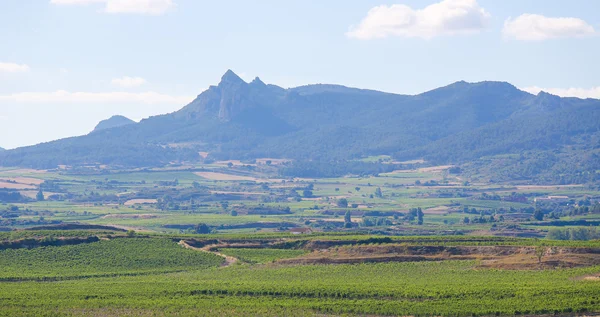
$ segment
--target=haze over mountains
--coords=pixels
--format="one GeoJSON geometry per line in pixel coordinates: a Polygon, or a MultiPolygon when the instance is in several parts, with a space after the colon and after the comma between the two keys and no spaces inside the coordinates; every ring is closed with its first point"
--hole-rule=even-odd
{"type": "Polygon", "coordinates": [[[196,161],[201,159],[197,151],[207,151],[213,159],[249,159],[263,157],[281,157],[299,160],[337,162],[371,155],[388,154],[399,160],[422,158],[438,163],[464,163],[499,154],[519,154],[526,164],[530,174],[536,169],[552,170],[567,163],[579,174],[599,169],[600,127],[600,100],[590,99],[563,98],[545,93],[532,95],[504,82],[456,83],[414,96],[402,95],[330,85],[310,85],[287,89],[263,83],[258,77],[248,84],[229,69],[222,77],[218,85],[212,86],[179,111],[149,118],[137,123],[123,117],[117,116],[99,123],[92,134],[1,152],[0,165],[51,168],[61,164],[113,164],[125,166],[154,166],[176,161],[196,161]]]}

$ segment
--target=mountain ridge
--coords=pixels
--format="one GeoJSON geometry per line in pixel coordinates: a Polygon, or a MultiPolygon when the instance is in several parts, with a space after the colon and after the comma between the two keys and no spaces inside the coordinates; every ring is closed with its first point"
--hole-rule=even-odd
{"type": "Polygon", "coordinates": [[[432,162],[459,163],[477,159],[483,155],[510,153],[522,151],[557,151],[573,145],[594,149],[598,126],[594,121],[600,122],[600,100],[591,99],[563,98],[543,92],[536,95],[520,90],[509,83],[489,81],[474,83],[460,81],[416,95],[404,95],[325,84],[308,85],[286,89],[262,82],[259,77],[248,83],[228,69],[217,85],[211,86],[178,111],[145,119],[139,122],[97,131],[86,136],[70,138],[4,152],[0,157],[0,165],[13,165],[50,167],[55,164],[71,165],[97,163],[131,166],[154,166],[176,161],[199,161],[198,151],[209,152],[212,159],[249,159],[263,157],[277,157],[305,160],[337,161],[353,159],[370,155],[390,154],[398,158],[426,158],[432,162]],[[172,147],[171,144],[187,144],[183,147],[172,147]],[[586,146],[585,139],[593,140],[586,146]]]}

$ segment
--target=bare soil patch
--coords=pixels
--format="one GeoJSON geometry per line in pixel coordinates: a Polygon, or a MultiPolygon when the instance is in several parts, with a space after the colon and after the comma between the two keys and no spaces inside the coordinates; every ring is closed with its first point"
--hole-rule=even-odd
{"type": "Polygon", "coordinates": [[[224,258],[225,260],[221,265],[221,267],[227,267],[232,265],[239,261],[238,260],[238,259],[234,257],[226,255],[216,251],[213,251],[214,248],[218,247],[218,245],[208,245],[201,248],[194,247],[189,244],[184,240],[179,240],[179,244],[185,248],[214,254],[224,258]]]}
{"type": "Polygon", "coordinates": [[[446,214],[449,210],[450,212],[450,208],[446,206],[439,206],[431,208],[430,208],[423,210],[423,213],[426,214],[446,214]]]}
{"type": "Polygon", "coordinates": [[[227,181],[258,181],[259,179],[252,177],[235,175],[215,172],[195,172],[195,174],[201,177],[212,180],[227,181]]]}
{"type": "Polygon", "coordinates": [[[137,204],[153,204],[157,202],[157,200],[155,199],[132,199],[127,201],[123,204],[126,206],[131,206],[137,204]]]}
{"type": "MultiPolygon", "coordinates": [[[[584,248],[548,247],[540,263],[535,254],[535,247],[507,246],[410,246],[398,244],[329,246],[314,240],[312,244],[304,247],[314,251],[303,256],[291,259],[279,260],[280,264],[330,264],[376,262],[434,261],[451,260],[476,260],[477,268],[485,268],[519,270],[529,270],[580,267],[600,265],[600,249],[584,248]]],[[[599,275],[594,275],[593,280],[599,275]]]]}
{"type": "Polygon", "coordinates": [[[450,168],[454,166],[452,165],[440,165],[442,166],[437,166],[421,168],[418,169],[419,172],[440,172],[442,171],[450,168]]]}
{"type": "Polygon", "coordinates": [[[149,219],[158,218],[158,216],[157,215],[149,214],[109,214],[102,217],[104,219],[111,219],[109,218],[116,219],[149,219]]]}
{"type": "Polygon", "coordinates": [[[34,189],[37,187],[33,185],[32,185],[17,183],[8,182],[0,180],[0,188],[9,189],[17,189],[21,190],[26,189],[34,189]]]}
{"type": "Polygon", "coordinates": [[[44,180],[36,178],[24,177],[10,177],[8,178],[0,178],[0,181],[16,182],[17,183],[31,185],[38,185],[43,184],[44,180]]]}

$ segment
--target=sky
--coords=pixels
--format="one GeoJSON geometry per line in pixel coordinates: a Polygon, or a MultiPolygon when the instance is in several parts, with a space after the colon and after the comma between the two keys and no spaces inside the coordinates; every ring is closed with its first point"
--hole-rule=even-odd
{"type": "Polygon", "coordinates": [[[248,82],[258,75],[264,82],[286,87],[320,83],[338,84],[404,94],[417,94],[461,80],[472,82],[487,80],[506,81],[533,94],[543,90],[559,95],[600,99],[600,0],[436,0],[432,1],[400,0],[257,1],[151,0],[1,0],[0,5],[0,147],[14,148],[90,132],[100,120],[119,114],[135,120],[178,110],[211,85],[217,84],[227,69],[231,69],[248,82]]]}

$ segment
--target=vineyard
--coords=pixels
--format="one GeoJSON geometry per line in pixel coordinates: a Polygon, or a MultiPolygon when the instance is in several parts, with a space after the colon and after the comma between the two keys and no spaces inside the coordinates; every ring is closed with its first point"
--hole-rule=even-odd
{"type": "MultiPolygon", "coordinates": [[[[286,238],[264,236],[254,241],[246,240],[246,245],[262,244],[262,248],[224,247],[213,250],[240,260],[235,266],[219,267],[224,257],[205,251],[184,248],[176,243],[178,237],[159,236],[129,237],[118,235],[97,242],[68,246],[5,250],[0,251],[0,294],[1,316],[162,316],[233,315],[244,316],[375,315],[456,316],[565,314],[600,311],[600,283],[597,278],[600,266],[596,265],[571,268],[508,270],[483,268],[479,260],[446,260],[322,265],[285,265],[285,260],[317,254],[321,256],[339,252],[368,251],[384,248],[389,252],[395,248],[439,249],[439,240],[432,237],[412,237],[399,241],[373,236],[330,236],[286,238]],[[349,242],[348,246],[310,250],[310,243],[318,243],[319,249],[328,243],[349,242]],[[267,241],[273,245],[288,245],[287,250],[268,247],[267,241]]],[[[529,241],[532,248],[541,242],[537,240],[492,238],[484,248],[495,248],[497,244],[507,243],[504,248],[517,248],[529,241]]],[[[456,248],[480,248],[481,238],[456,237],[450,241],[459,244],[456,248]]],[[[241,236],[231,236],[225,241],[221,235],[220,243],[242,241],[241,236]]],[[[593,241],[584,250],[595,250],[593,241]]]]}
{"type": "Polygon", "coordinates": [[[0,266],[2,270],[0,274],[0,280],[31,280],[62,279],[101,276],[131,275],[154,272],[170,272],[193,268],[217,266],[222,262],[222,258],[212,254],[195,252],[181,248],[170,240],[164,239],[121,238],[84,244],[55,247],[44,247],[29,249],[11,249],[0,251],[0,266]]]}

